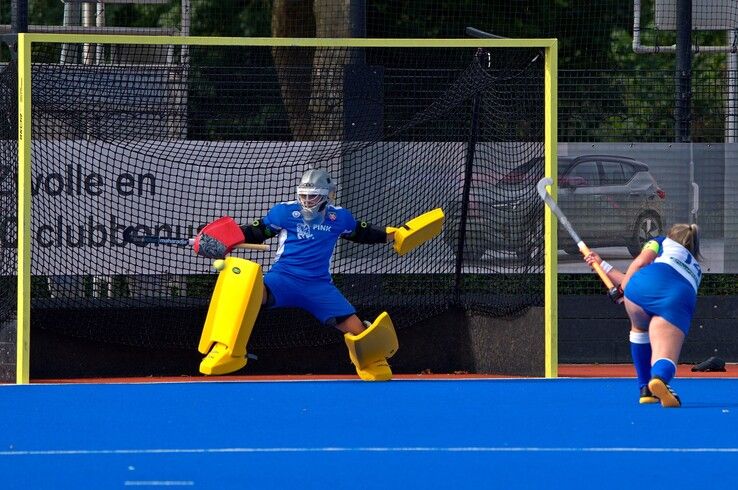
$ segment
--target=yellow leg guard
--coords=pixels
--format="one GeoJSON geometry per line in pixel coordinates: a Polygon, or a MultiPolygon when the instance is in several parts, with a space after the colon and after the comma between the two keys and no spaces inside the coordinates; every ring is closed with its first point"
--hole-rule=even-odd
{"type": "Polygon", "coordinates": [[[263,291],[263,283],[261,266],[254,262],[235,257],[227,257],[219,275],[210,303],[208,313],[198,346],[199,352],[207,355],[200,364],[200,372],[207,375],[227,374],[243,368],[247,362],[246,346],[261,306],[263,291]]]}
{"type": "Polygon", "coordinates": [[[344,336],[351,360],[355,367],[358,374],[363,381],[384,381],[392,379],[392,372],[387,361],[388,358],[393,356],[398,348],[398,341],[394,327],[388,314],[383,311],[367,329],[360,334],[353,335],[347,332],[344,336]]]}

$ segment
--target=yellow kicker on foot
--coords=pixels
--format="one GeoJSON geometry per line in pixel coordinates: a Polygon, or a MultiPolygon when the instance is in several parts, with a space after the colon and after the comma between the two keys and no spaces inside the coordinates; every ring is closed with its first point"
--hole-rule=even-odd
{"type": "Polygon", "coordinates": [[[393,374],[387,360],[382,361],[378,361],[361,369],[359,368],[356,369],[357,373],[362,380],[367,381],[387,381],[391,380],[393,374]]]}
{"type": "Polygon", "coordinates": [[[228,374],[242,369],[247,363],[247,357],[231,357],[232,353],[225,344],[220,343],[216,343],[208,354],[201,362],[199,369],[202,374],[211,375],[217,375],[228,374]]]}
{"type": "Polygon", "coordinates": [[[360,378],[367,381],[384,381],[392,379],[392,371],[386,359],[393,356],[399,347],[395,329],[388,314],[384,311],[377,318],[366,330],[356,336],[347,332],[344,336],[351,360],[360,378]]]}
{"type": "Polygon", "coordinates": [[[263,294],[263,279],[260,265],[242,258],[228,257],[219,265],[220,273],[210,303],[207,316],[198,347],[199,352],[207,355],[200,364],[200,372],[209,375],[227,374],[243,368],[247,362],[246,347],[260,308],[263,294]]]}

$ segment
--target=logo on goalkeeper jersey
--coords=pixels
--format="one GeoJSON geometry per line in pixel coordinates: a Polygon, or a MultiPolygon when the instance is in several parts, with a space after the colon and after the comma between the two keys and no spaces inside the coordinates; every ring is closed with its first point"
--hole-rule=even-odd
{"type": "Polygon", "coordinates": [[[315,239],[311,231],[310,226],[304,223],[299,223],[296,228],[297,238],[301,240],[304,239],[315,239]]]}

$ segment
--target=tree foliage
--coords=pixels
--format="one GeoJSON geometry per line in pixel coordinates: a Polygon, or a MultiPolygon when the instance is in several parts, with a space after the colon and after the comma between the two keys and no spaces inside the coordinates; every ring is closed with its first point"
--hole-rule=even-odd
{"type": "MultiPolygon", "coordinates": [[[[562,118],[561,133],[571,140],[603,139],[603,134],[622,140],[669,140],[673,137],[675,94],[674,75],[676,57],[672,54],[636,54],[633,50],[633,2],[618,0],[492,0],[365,0],[367,33],[371,37],[465,38],[465,28],[471,27],[500,36],[516,38],[553,37],[559,39],[559,64],[561,79],[575,99],[561,99],[562,118]]],[[[349,32],[346,13],[347,0],[191,0],[190,34],[198,36],[319,36],[328,31],[338,38],[349,32]]],[[[696,140],[708,140],[722,133],[726,56],[718,54],[700,54],[693,57],[692,128],[696,140]]],[[[173,0],[163,5],[106,4],[106,26],[181,27],[181,1],[173,0]]],[[[654,0],[643,0],[641,26],[644,45],[668,45],[674,43],[675,33],[655,29],[654,0]]],[[[64,3],[58,0],[29,0],[29,24],[62,25],[64,3]]],[[[721,45],[726,43],[724,32],[694,33],[694,42],[701,45],[721,45]]],[[[0,12],[4,23],[10,21],[10,2],[3,2],[0,12]]],[[[208,61],[228,65],[237,61],[225,55],[208,61]]],[[[289,100],[292,92],[288,89],[282,94],[289,100]]]]}

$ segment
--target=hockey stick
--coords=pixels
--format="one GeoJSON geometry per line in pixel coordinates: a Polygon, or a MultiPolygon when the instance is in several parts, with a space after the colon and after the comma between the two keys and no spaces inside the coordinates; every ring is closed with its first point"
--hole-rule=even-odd
{"type": "MultiPolygon", "coordinates": [[[[127,227],[123,233],[123,241],[141,246],[152,245],[192,246],[194,243],[194,238],[176,238],[147,235],[137,235],[135,227],[127,227]]],[[[265,244],[240,243],[233,248],[267,251],[271,248],[265,244]]]]}
{"type": "MultiPolygon", "coordinates": [[[[559,221],[564,227],[575,242],[583,256],[589,255],[591,251],[584,242],[577,234],[568,220],[546,189],[546,185],[553,185],[553,179],[546,177],[538,181],[537,188],[538,192],[541,198],[556,216],[559,221]]],[[[615,287],[613,283],[601,267],[597,262],[593,262],[591,265],[602,281],[608,289],[608,295],[613,301],[618,302],[622,294],[619,289],[615,287]]]]}

